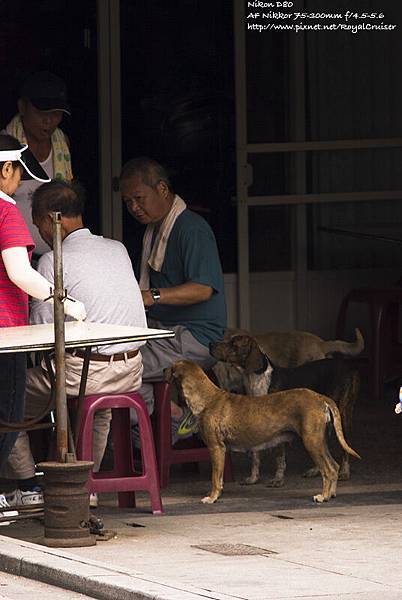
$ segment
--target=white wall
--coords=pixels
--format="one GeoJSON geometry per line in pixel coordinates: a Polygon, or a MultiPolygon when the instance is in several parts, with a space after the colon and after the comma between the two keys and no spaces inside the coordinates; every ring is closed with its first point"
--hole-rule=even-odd
{"type": "MultiPolygon", "coordinates": [[[[392,287],[401,276],[401,269],[361,269],[357,270],[323,271],[308,271],[305,290],[307,305],[307,322],[303,324],[295,324],[294,272],[271,272],[250,274],[251,332],[256,333],[273,330],[284,331],[296,328],[310,331],[328,339],[334,337],[336,320],[340,304],[347,292],[354,288],[363,287],[379,288],[384,287],[392,287]]],[[[237,326],[237,274],[225,274],[225,288],[228,313],[228,326],[233,327],[237,326]]],[[[355,327],[367,328],[368,312],[362,305],[356,305],[351,307],[347,322],[347,335],[352,340],[355,327]]]]}

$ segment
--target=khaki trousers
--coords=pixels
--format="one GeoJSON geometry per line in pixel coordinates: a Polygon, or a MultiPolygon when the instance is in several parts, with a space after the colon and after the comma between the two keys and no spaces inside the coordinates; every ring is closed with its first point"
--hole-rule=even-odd
{"type": "MultiPolygon", "coordinates": [[[[141,385],[143,367],[141,353],[134,357],[126,360],[104,362],[100,361],[91,361],[89,366],[86,390],[86,395],[99,394],[113,394],[126,392],[137,391],[141,385]]],[[[44,362],[39,366],[27,370],[25,419],[31,418],[43,411],[48,401],[51,389],[49,376],[44,362]]],[[[20,432],[13,448],[6,463],[0,472],[1,477],[16,479],[25,479],[33,477],[35,473],[35,466],[30,447],[28,436],[26,432],[20,432]]],[[[94,471],[98,471],[103,457],[110,428],[111,414],[111,409],[98,410],[94,416],[93,437],[93,449],[94,471]]],[[[83,362],[83,358],[66,353],[66,391],[67,397],[78,397],[83,362]]]]}

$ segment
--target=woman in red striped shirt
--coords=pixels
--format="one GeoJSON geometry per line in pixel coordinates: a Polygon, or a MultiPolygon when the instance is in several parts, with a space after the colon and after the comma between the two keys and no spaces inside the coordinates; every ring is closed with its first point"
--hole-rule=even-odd
{"type": "MultiPolygon", "coordinates": [[[[22,178],[26,179],[33,178],[43,182],[50,180],[29,151],[10,135],[0,135],[0,328],[28,325],[28,295],[43,300],[49,297],[52,284],[31,267],[30,260],[34,245],[32,238],[23,218],[12,197],[22,178]]],[[[0,353],[0,420],[4,422],[18,422],[23,420],[26,364],[26,355],[22,353],[0,353]]],[[[5,462],[16,438],[16,433],[0,433],[0,466],[5,462]]],[[[85,307],[80,301],[65,301],[65,313],[77,319],[85,319],[85,307]]],[[[8,506],[4,498],[0,493],[0,508],[8,506]]]]}

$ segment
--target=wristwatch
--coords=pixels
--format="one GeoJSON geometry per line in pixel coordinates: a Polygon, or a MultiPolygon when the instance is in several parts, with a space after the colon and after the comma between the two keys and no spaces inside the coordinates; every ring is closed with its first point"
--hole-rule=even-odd
{"type": "Polygon", "coordinates": [[[155,288],[152,288],[148,291],[150,291],[154,304],[157,304],[160,300],[161,297],[160,290],[155,288]]]}

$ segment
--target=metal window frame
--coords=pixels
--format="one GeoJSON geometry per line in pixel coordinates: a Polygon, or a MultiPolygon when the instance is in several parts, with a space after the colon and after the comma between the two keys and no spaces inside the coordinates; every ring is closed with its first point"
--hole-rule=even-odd
{"type": "Polygon", "coordinates": [[[98,90],[99,112],[98,122],[99,132],[99,155],[100,171],[99,176],[100,186],[101,231],[103,235],[122,241],[122,211],[118,180],[121,169],[121,72],[120,29],[120,0],[97,0],[98,75],[98,90]]]}
{"type": "Polygon", "coordinates": [[[295,206],[293,226],[293,244],[292,253],[295,276],[294,299],[294,320],[296,328],[304,328],[307,323],[308,301],[306,286],[307,258],[306,205],[312,203],[347,202],[378,200],[402,200],[402,190],[324,193],[306,194],[306,153],[313,151],[338,151],[356,149],[369,149],[402,147],[402,138],[355,139],[316,141],[305,141],[305,54],[303,34],[289,37],[289,58],[290,62],[289,77],[289,102],[290,118],[289,127],[292,141],[275,143],[247,143],[247,80],[245,10],[246,1],[242,0],[233,0],[234,9],[236,118],[236,137],[237,231],[238,237],[237,249],[238,271],[237,275],[238,305],[238,326],[246,329],[250,329],[250,284],[249,261],[249,207],[291,204],[295,206]],[[249,154],[288,153],[294,155],[290,163],[290,170],[293,187],[290,194],[249,196],[248,192],[249,154]]]}
{"type": "Polygon", "coordinates": [[[246,329],[250,329],[250,289],[249,256],[248,187],[247,176],[248,172],[247,161],[248,152],[247,147],[247,126],[246,71],[245,40],[245,1],[234,0],[234,24],[235,44],[234,48],[235,60],[235,94],[236,100],[235,104],[236,120],[236,189],[237,211],[237,267],[238,323],[240,327],[246,329]]]}

